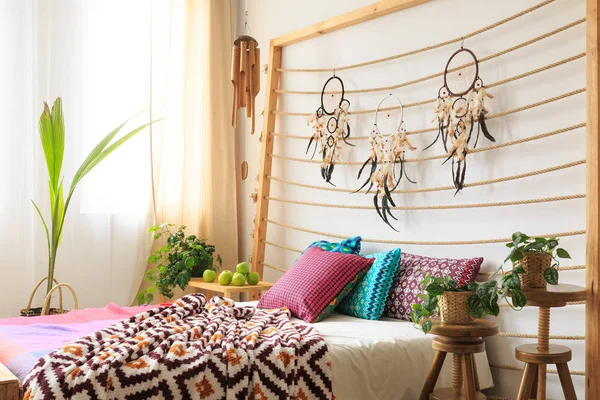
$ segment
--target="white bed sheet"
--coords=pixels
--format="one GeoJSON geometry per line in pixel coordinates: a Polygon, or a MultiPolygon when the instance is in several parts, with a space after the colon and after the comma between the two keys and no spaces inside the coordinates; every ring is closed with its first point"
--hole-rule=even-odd
{"type": "MultiPolygon", "coordinates": [[[[323,321],[312,325],[319,331],[327,343],[332,361],[333,383],[333,390],[337,400],[415,400],[419,398],[421,389],[433,358],[434,352],[431,346],[432,336],[426,335],[414,328],[412,323],[389,318],[372,321],[355,318],[337,313],[333,314],[323,321]]],[[[486,353],[476,354],[475,360],[481,387],[488,388],[494,386],[486,353]]],[[[451,386],[452,358],[449,354],[437,384],[443,386],[451,386]]],[[[237,304],[255,306],[257,302],[246,302],[237,304]]]]}

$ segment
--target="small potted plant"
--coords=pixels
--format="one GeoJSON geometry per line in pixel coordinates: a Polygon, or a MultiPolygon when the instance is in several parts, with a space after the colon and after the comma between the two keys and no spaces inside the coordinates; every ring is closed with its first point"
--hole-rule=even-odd
{"type": "Polygon", "coordinates": [[[558,247],[559,243],[559,238],[553,237],[546,238],[542,237],[531,237],[521,232],[515,232],[512,236],[512,241],[505,245],[511,250],[504,262],[511,261],[514,267],[522,267],[523,271],[521,275],[522,284],[523,288],[545,288],[547,283],[553,285],[558,284],[559,273],[558,270],[560,263],[559,259],[571,259],[570,254],[564,249],[558,247]]]}
{"type": "Polygon", "coordinates": [[[504,300],[514,309],[519,310],[526,305],[526,298],[520,289],[521,285],[519,276],[523,271],[517,268],[505,275],[500,282],[495,280],[459,286],[457,282],[447,275],[440,278],[433,277],[428,274],[421,284],[421,289],[425,292],[417,296],[423,301],[412,305],[411,319],[424,333],[428,333],[432,327],[431,317],[439,316],[442,323],[451,324],[470,324],[474,318],[480,318],[486,315],[498,316],[499,312],[499,301],[504,300]]]}
{"type": "Polygon", "coordinates": [[[164,224],[151,227],[150,231],[154,233],[154,239],[157,240],[166,235],[166,244],[160,248],[148,258],[148,262],[158,264],[156,268],[146,272],[145,280],[152,282],[151,286],[139,293],[137,297],[138,304],[151,303],[156,292],[171,299],[174,295],[173,290],[176,286],[184,291],[192,277],[202,277],[205,270],[210,269],[216,271],[222,266],[222,260],[220,255],[216,255],[216,267],[214,258],[215,247],[194,235],[185,236],[185,226],[181,225],[175,233],[169,229],[175,224],[164,224]]]}

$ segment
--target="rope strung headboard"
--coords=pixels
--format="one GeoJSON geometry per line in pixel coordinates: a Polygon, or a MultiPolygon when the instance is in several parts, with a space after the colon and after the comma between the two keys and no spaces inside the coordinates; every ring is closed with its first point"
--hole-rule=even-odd
{"type": "MultiPolygon", "coordinates": [[[[566,161],[547,154],[550,164],[524,170],[505,169],[503,173],[464,183],[464,189],[496,187],[509,182],[530,185],[533,179],[547,178],[551,182],[555,176],[569,171],[586,176],[586,191],[556,195],[541,194],[525,198],[504,198],[492,201],[472,200],[465,196],[459,201],[452,199],[433,204],[415,204],[391,206],[391,211],[428,212],[480,209],[492,210],[519,206],[534,207],[552,203],[573,203],[573,207],[586,207],[585,227],[553,232],[543,228],[531,233],[537,236],[568,238],[586,238],[585,262],[561,266],[558,271],[574,274],[585,271],[589,296],[588,302],[570,302],[568,306],[580,307],[585,304],[586,334],[551,334],[550,339],[585,342],[586,370],[571,370],[572,375],[585,377],[586,399],[600,399],[600,379],[593,379],[593,366],[600,356],[600,295],[598,291],[600,276],[598,242],[599,189],[598,152],[598,114],[600,107],[598,96],[598,43],[600,39],[597,10],[600,0],[587,0],[586,16],[540,34],[525,37],[524,41],[483,56],[478,61],[482,64],[536,44],[551,50],[550,40],[585,24],[587,52],[573,51],[566,57],[554,51],[552,60],[486,84],[486,88],[500,88],[529,79],[548,79],[548,75],[561,68],[567,68],[584,59],[586,64],[586,85],[513,108],[501,101],[494,107],[503,110],[487,115],[486,120],[502,120],[507,116],[519,122],[530,111],[551,107],[555,110],[567,101],[586,98],[587,117],[552,129],[527,130],[512,140],[502,140],[470,151],[483,158],[524,145],[532,146],[552,138],[580,138],[584,128],[586,133],[586,158],[566,161]]],[[[261,161],[253,242],[252,269],[262,275],[265,269],[284,274],[289,264],[285,261],[278,263],[266,257],[266,248],[295,254],[303,251],[300,246],[286,244],[284,233],[267,237],[268,228],[283,232],[298,232],[314,238],[347,238],[357,232],[342,232],[331,223],[326,230],[314,229],[308,217],[313,210],[362,212],[376,209],[372,204],[354,204],[347,202],[322,200],[324,194],[339,195],[353,193],[357,190],[349,185],[334,186],[303,181],[299,174],[285,172],[300,170],[313,171],[321,161],[289,154],[284,145],[304,148],[310,136],[309,130],[288,129],[281,119],[305,118],[313,113],[308,110],[295,111],[286,107],[300,102],[277,101],[283,97],[313,98],[322,91],[310,90],[285,89],[282,84],[284,74],[300,74],[337,73],[378,67],[397,60],[410,64],[409,57],[418,55],[422,57],[432,51],[473,39],[507,24],[518,26],[520,19],[537,12],[560,0],[546,0],[491,24],[454,38],[400,53],[367,61],[324,68],[282,68],[282,49],[293,44],[364,23],[424,3],[429,0],[385,0],[274,39],[270,42],[264,121],[261,139],[261,161]],[[288,222],[285,214],[275,215],[268,210],[274,204],[293,208],[306,217],[288,222]],[[307,200],[293,197],[294,190],[307,190],[307,200]],[[280,189],[275,195],[270,192],[275,183],[280,189]],[[272,168],[275,159],[282,168],[272,168]]],[[[385,230],[362,238],[362,242],[386,245],[435,246],[489,245],[508,242],[511,238],[478,232],[464,239],[454,237],[417,240],[402,238],[385,230]]],[[[398,89],[406,90],[442,77],[445,72],[436,72],[394,84],[366,87],[358,80],[345,90],[345,94],[382,96],[398,89]]],[[[428,184],[428,175],[414,187],[400,187],[393,192],[395,196],[432,194],[455,191],[455,185],[428,184]]],[[[426,114],[432,111],[436,98],[411,98],[402,107],[426,114]]],[[[355,176],[355,167],[363,164],[360,158],[346,157],[336,164],[340,166],[336,173],[355,176]]],[[[407,157],[405,162],[419,166],[432,161],[443,161],[449,154],[434,154],[420,157],[407,157]]],[[[376,110],[359,103],[348,112],[356,118],[371,118],[376,110]]],[[[364,147],[369,137],[364,130],[354,130],[348,141],[364,147]]],[[[498,337],[512,339],[536,339],[537,334],[502,331],[498,337]]],[[[419,135],[438,131],[437,127],[411,125],[407,135],[419,135]]],[[[493,362],[492,367],[512,371],[521,371],[522,367],[504,362],[493,362]]],[[[479,279],[489,279],[490,270],[482,270],[479,279]]],[[[439,1],[436,6],[449,7],[448,1],[439,1]]],[[[379,111],[392,111],[399,107],[386,107],[379,111]]],[[[339,94],[339,91],[326,91],[325,94],[339,94]]]]}

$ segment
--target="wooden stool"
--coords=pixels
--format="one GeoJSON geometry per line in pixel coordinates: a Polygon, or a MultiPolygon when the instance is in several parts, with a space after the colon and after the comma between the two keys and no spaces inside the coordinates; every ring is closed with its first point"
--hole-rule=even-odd
{"type": "Polygon", "coordinates": [[[588,297],[584,287],[566,284],[550,285],[546,288],[540,289],[522,289],[527,299],[527,305],[539,307],[538,324],[538,343],[519,346],[514,350],[517,359],[526,363],[518,394],[517,400],[526,400],[530,398],[541,400],[546,400],[546,374],[547,364],[556,364],[565,400],[576,400],[575,391],[567,363],[571,360],[571,349],[565,346],[549,344],[550,318],[550,307],[564,307],[567,302],[584,300],[588,297]]]}
{"type": "Polygon", "coordinates": [[[498,326],[492,321],[477,319],[472,324],[460,325],[443,324],[438,320],[432,320],[433,326],[430,333],[438,335],[433,341],[432,345],[436,352],[420,396],[419,400],[484,400],[488,398],[481,393],[473,354],[485,351],[483,337],[496,335],[499,331],[498,326]],[[452,388],[446,388],[434,389],[447,354],[453,352],[453,371],[452,388]]]}

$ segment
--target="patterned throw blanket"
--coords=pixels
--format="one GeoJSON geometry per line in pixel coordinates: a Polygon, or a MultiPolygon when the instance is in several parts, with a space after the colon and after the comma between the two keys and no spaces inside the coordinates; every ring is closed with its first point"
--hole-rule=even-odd
{"type": "Polygon", "coordinates": [[[253,307],[234,307],[233,301],[214,296],[208,303],[203,294],[193,294],[181,298],[171,306],[154,308],[85,337],[41,358],[24,381],[24,400],[43,399],[252,399],[260,400],[279,399],[332,399],[331,380],[331,365],[326,344],[318,332],[308,325],[291,323],[288,309],[259,310],[253,307]]]}

